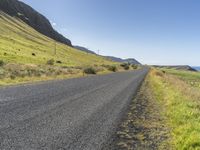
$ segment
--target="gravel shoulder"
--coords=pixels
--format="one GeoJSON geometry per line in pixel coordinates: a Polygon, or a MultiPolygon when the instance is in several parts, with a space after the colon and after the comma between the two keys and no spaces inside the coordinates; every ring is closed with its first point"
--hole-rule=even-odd
{"type": "Polygon", "coordinates": [[[133,99],[129,108],[129,110],[122,120],[122,122],[117,130],[113,141],[111,145],[110,144],[110,149],[117,150],[146,150],[165,149],[170,149],[167,144],[167,141],[169,137],[169,131],[170,131],[166,124],[166,121],[162,114],[164,108],[162,107],[158,101],[156,101],[148,84],[148,80],[146,79],[143,83],[135,98],[133,99]]]}

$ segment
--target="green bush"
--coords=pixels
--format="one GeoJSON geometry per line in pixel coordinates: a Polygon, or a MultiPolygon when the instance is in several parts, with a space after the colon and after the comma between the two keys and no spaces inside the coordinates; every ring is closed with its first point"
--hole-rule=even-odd
{"type": "Polygon", "coordinates": [[[4,69],[1,69],[0,67],[0,79],[3,79],[5,77],[5,73],[4,69]]]}
{"type": "Polygon", "coordinates": [[[51,59],[47,61],[47,65],[54,65],[54,59],[51,59]]]}
{"type": "Polygon", "coordinates": [[[125,70],[129,70],[130,67],[129,66],[125,66],[124,68],[125,70]]]}
{"type": "Polygon", "coordinates": [[[117,71],[117,67],[115,66],[109,66],[108,69],[109,71],[116,72],[117,71]]]}
{"type": "Polygon", "coordinates": [[[124,63],[119,66],[123,67],[125,70],[129,70],[129,65],[131,64],[125,63],[124,63]]]}
{"type": "Polygon", "coordinates": [[[90,68],[86,68],[82,71],[86,74],[96,74],[96,70],[92,67],[88,67],[90,68]]]}
{"type": "Polygon", "coordinates": [[[13,81],[16,77],[15,74],[11,74],[10,77],[13,81]]]}
{"type": "Polygon", "coordinates": [[[135,69],[139,68],[138,67],[137,65],[133,64],[132,63],[132,68],[135,69]]]}
{"type": "Polygon", "coordinates": [[[2,60],[0,60],[0,67],[4,65],[4,61],[2,60]]]}

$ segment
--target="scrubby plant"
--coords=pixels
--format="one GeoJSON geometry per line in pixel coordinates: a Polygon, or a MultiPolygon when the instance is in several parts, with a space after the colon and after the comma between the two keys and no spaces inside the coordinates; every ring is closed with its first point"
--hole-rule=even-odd
{"type": "Polygon", "coordinates": [[[0,60],[0,67],[4,65],[4,61],[2,60],[0,60]]]}
{"type": "Polygon", "coordinates": [[[56,63],[61,64],[62,62],[58,60],[57,59],[56,63]]]}
{"type": "Polygon", "coordinates": [[[16,77],[14,74],[11,74],[10,77],[13,81],[16,77]]]}
{"type": "Polygon", "coordinates": [[[133,69],[137,69],[139,67],[135,64],[133,64],[131,65],[133,69]]]}
{"type": "Polygon", "coordinates": [[[129,68],[130,64],[128,63],[123,63],[119,65],[125,69],[125,70],[129,70],[130,66],[129,68]]]}
{"type": "Polygon", "coordinates": [[[85,68],[83,71],[83,73],[88,74],[96,74],[96,70],[92,67],[87,67],[89,68],[85,68]]]}
{"type": "Polygon", "coordinates": [[[117,70],[117,67],[115,66],[108,66],[108,70],[114,72],[118,71],[117,70]]]}
{"type": "Polygon", "coordinates": [[[54,59],[51,59],[47,61],[47,65],[54,65],[54,59]]]}
{"type": "Polygon", "coordinates": [[[5,74],[5,72],[3,68],[0,68],[0,79],[4,78],[5,74]]]}

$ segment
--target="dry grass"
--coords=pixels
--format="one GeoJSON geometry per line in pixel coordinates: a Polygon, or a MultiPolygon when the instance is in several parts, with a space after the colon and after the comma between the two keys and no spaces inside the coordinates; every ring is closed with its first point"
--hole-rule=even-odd
{"type": "Polygon", "coordinates": [[[191,86],[184,81],[186,80],[182,80],[177,76],[176,76],[156,70],[152,70],[150,73],[150,79],[151,87],[156,98],[165,108],[164,114],[167,118],[168,125],[172,129],[171,134],[172,138],[170,144],[176,149],[191,150],[195,150],[200,149],[200,100],[200,90],[191,86]]]}

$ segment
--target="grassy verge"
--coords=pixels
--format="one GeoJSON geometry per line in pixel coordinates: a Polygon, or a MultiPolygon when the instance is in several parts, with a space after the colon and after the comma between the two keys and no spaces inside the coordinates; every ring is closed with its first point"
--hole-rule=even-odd
{"type": "MultiPolygon", "coordinates": [[[[10,63],[6,64],[3,61],[0,66],[0,86],[10,85],[22,83],[28,83],[32,82],[49,80],[62,79],[73,78],[87,76],[87,75],[104,74],[120,71],[125,71],[125,69],[119,65],[104,65],[98,66],[96,65],[84,67],[70,67],[66,66],[46,65],[25,64],[10,63]]],[[[136,69],[130,68],[130,70],[134,70],[136,69]]]]}
{"type": "Polygon", "coordinates": [[[151,88],[157,100],[164,106],[165,110],[163,114],[167,119],[167,124],[171,129],[171,138],[170,143],[174,149],[192,150],[193,149],[195,150],[200,149],[200,93],[200,89],[193,87],[186,82],[191,79],[198,79],[200,75],[190,72],[185,72],[172,70],[168,70],[167,73],[163,73],[163,71],[152,70],[149,75],[149,80],[151,88]]]}

